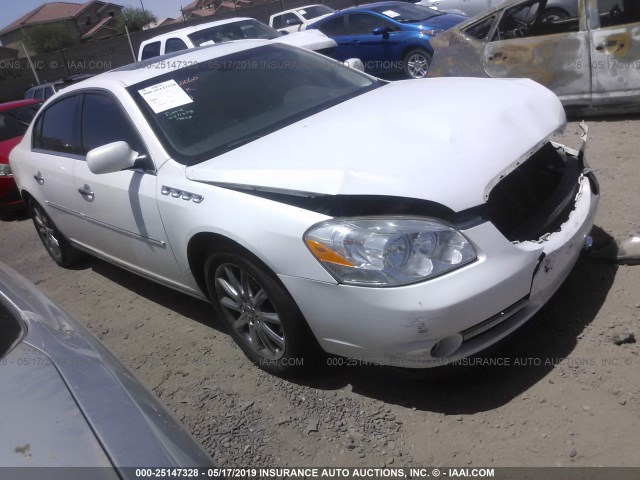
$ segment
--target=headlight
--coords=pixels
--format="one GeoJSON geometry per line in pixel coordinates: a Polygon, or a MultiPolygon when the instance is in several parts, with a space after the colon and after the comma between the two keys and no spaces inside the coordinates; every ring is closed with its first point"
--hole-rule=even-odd
{"type": "Polygon", "coordinates": [[[475,249],[459,231],[445,224],[429,219],[399,217],[397,218],[369,218],[335,219],[320,223],[310,228],[304,235],[304,240],[311,252],[332,275],[341,283],[366,286],[397,286],[424,280],[458,268],[476,259],[475,249]]]}
{"type": "Polygon", "coordinates": [[[12,174],[11,168],[9,164],[0,164],[0,176],[11,176],[12,174]]]}

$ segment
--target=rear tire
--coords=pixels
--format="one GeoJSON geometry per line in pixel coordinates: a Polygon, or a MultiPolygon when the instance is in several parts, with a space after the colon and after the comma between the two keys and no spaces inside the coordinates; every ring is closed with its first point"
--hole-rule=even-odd
{"type": "Polygon", "coordinates": [[[239,254],[228,252],[218,252],[210,255],[205,264],[205,274],[208,293],[216,311],[228,328],[232,337],[252,363],[270,373],[283,376],[288,376],[301,373],[318,356],[319,348],[302,314],[292,298],[271,272],[255,262],[239,254]]]}
{"type": "Polygon", "coordinates": [[[70,244],[57,228],[49,216],[38,203],[31,199],[28,203],[29,212],[35,226],[37,232],[45,248],[53,260],[61,267],[68,267],[76,263],[83,256],[80,252],[74,248],[70,244]]]}

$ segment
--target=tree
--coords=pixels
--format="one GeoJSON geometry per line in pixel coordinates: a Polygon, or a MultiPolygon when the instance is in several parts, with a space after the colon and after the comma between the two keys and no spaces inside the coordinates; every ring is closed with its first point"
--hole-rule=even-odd
{"type": "Polygon", "coordinates": [[[146,26],[158,20],[156,16],[149,11],[131,7],[126,7],[122,9],[122,15],[119,19],[119,27],[123,32],[126,25],[130,32],[143,30],[142,29],[146,26]]]}
{"type": "Polygon", "coordinates": [[[27,36],[27,43],[30,49],[39,54],[62,50],[62,49],[76,45],[76,40],[74,37],[63,24],[54,23],[52,24],[46,24],[35,26],[29,29],[27,36]]]}

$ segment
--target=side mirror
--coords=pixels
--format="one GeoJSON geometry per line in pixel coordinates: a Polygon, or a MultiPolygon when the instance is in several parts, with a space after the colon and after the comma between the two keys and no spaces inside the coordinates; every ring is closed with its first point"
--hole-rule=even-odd
{"type": "Polygon", "coordinates": [[[289,26],[301,25],[302,23],[303,22],[298,19],[289,19],[286,21],[286,25],[289,26]]]}
{"type": "Polygon", "coordinates": [[[93,149],[87,153],[86,160],[88,167],[92,173],[97,174],[111,173],[134,167],[136,160],[139,156],[138,152],[132,150],[127,142],[121,141],[111,143],[93,149]]]}
{"type": "Polygon", "coordinates": [[[382,35],[384,39],[389,37],[389,32],[388,28],[384,27],[378,27],[374,29],[372,33],[375,35],[382,35]]]}
{"type": "Polygon", "coordinates": [[[358,58],[349,58],[343,62],[344,65],[355,70],[361,71],[364,72],[365,68],[363,62],[358,58]]]}

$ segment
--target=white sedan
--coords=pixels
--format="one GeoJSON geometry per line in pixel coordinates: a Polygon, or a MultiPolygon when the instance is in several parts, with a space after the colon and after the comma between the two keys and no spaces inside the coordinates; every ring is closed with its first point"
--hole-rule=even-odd
{"type": "Polygon", "coordinates": [[[592,225],[598,199],[598,187],[581,154],[548,140],[565,127],[564,108],[552,92],[529,80],[444,78],[386,83],[314,53],[281,44],[248,40],[192,51],[148,65],[123,67],[69,87],[46,103],[11,156],[11,167],[44,245],[58,265],[69,266],[83,250],[182,292],[210,301],[247,357],[270,373],[294,373],[322,352],[369,362],[415,368],[443,365],[482,350],[521,326],[553,295],[573,267],[592,225]]]}

